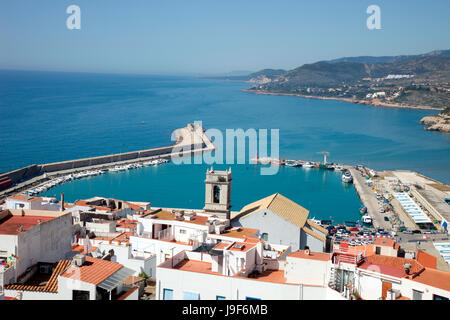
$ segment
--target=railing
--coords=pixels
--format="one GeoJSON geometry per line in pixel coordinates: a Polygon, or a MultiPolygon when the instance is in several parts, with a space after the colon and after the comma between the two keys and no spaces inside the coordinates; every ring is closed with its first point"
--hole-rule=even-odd
{"type": "Polygon", "coordinates": [[[158,232],[158,240],[170,241],[174,240],[174,236],[173,235],[170,231],[172,230],[168,228],[169,229],[162,230],[158,232]]]}

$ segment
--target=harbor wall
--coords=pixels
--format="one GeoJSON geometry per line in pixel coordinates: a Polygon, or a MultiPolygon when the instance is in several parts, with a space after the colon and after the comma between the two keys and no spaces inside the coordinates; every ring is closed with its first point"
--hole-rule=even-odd
{"type": "MultiPolygon", "coordinates": [[[[32,165],[12,171],[0,174],[0,178],[7,176],[15,183],[29,179],[45,173],[49,173],[86,167],[98,165],[106,165],[123,161],[137,160],[144,158],[159,156],[159,157],[170,156],[175,146],[167,146],[169,147],[164,147],[130,152],[124,153],[93,157],[52,163],[37,165],[32,165]]],[[[197,144],[192,144],[190,147],[193,152],[206,147],[206,143],[201,143],[197,144]]]]}
{"type": "Polygon", "coordinates": [[[30,178],[41,174],[41,169],[40,165],[33,164],[26,167],[21,168],[8,172],[4,173],[0,173],[0,179],[4,177],[6,177],[10,178],[13,182],[14,183],[16,183],[20,181],[26,180],[30,178]]]}

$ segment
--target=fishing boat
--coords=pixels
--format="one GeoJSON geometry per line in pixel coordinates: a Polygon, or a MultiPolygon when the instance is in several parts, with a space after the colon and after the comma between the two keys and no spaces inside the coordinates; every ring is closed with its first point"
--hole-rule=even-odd
{"type": "Polygon", "coordinates": [[[347,172],[343,173],[341,178],[344,183],[351,183],[353,182],[353,178],[351,174],[349,173],[351,172],[345,171],[347,172]]]}

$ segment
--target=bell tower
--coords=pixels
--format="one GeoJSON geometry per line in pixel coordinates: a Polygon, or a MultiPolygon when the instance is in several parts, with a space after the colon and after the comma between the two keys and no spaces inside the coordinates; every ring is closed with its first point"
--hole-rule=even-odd
{"type": "Polygon", "coordinates": [[[205,213],[217,215],[219,218],[226,219],[230,219],[231,197],[231,182],[232,180],[231,169],[224,171],[214,171],[212,166],[211,169],[206,171],[205,190],[205,204],[204,209],[205,213]]]}

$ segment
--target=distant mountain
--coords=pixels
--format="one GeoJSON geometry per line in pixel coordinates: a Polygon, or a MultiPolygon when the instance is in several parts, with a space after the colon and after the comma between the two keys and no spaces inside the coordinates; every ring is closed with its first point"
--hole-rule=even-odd
{"type": "Polygon", "coordinates": [[[430,106],[436,108],[442,108],[450,104],[450,50],[442,50],[419,55],[387,57],[351,57],[306,64],[289,71],[265,69],[250,75],[243,80],[256,84],[249,91],[257,91],[261,93],[271,93],[294,94],[366,101],[370,103],[376,100],[388,104],[397,104],[413,106],[430,106]],[[373,95],[377,91],[380,95],[373,95]]]}
{"type": "Polygon", "coordinates": [[[442,56],[421,56],[417,58],[413,58],[393,63],[385,63],[369,64],[353,62],[336,62],[332,63],[323,61],[311,64],[307,64],[287,72],[281,74],[274,78],[267,84],[267,88],[277,89],[309,86],[328,87],[354,84],[367,78],[382,78],[391,75],[407,75],[419,80],[425,78],[437,80],[441,82],[450,82],[450,58],[442,56]]]}
{"type": "Polygon", "coordinates": [[[272,79],[279,75],[280,75],[286,72],[286,70],[280,69],[265,69],[255,72],[249,72],[245,74],[235,74],[237,73],[232,74],[232,73],[224,75],[213,76],[209,76],[206,78],[213,79],[227,80],[244,81],[250,81],[253,79],[260,79],[266,77],[269,79],[272,79]]]}
{"type": "Polygon", "coordinates": [[[450,50],[437,50],[429,53],[417,55],[411,55],[389,56],[382,56],[378,57],[372,56],[347,57],[325,61],[330,63],[351,62],[367,64],[392,63],[396,63],[418,58],[435,57],[450,57],[450,50]]]}

